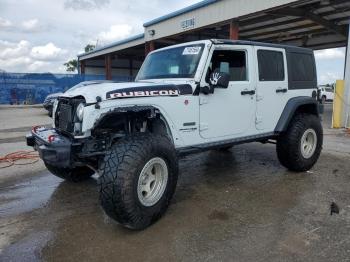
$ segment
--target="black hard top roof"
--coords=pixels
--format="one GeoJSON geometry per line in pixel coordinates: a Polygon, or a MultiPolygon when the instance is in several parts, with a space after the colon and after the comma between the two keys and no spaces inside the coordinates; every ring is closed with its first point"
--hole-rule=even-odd
{"type": "Polygon", "coordinates": [[[282,48],[292,52],[294,51],[301,52],[313,53],[313,51],[312,49],[294,46],[289,45],[277,44],[261,42],[254,41],[240,40],[217,39],[216,39],[211,39],[211,41],[215,44],[219,44],[238,45],[249,45],[267,47],[282,48]]]}

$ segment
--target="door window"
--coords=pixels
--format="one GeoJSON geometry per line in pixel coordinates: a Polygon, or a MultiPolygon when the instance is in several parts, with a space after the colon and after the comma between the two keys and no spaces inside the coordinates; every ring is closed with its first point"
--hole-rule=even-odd
{"type": "Polygon", "coordinates": [[[230,75],[230,81],[248,81],[247,70],[246,51],[220,50],[215,50],[212,57],[207,76],[207,80],[209,79],[210,73],[215,72],[213,71],[218,71],[226,73],[230,75]]]}
{"type": "Polygon", "coordinates": [[[258,50],[257,54],[258,58],[259,78],[260,81],[283,81],[285,77],[284,74],[284,66],[283,53],[278,51],[264,50],[258,50]]]}

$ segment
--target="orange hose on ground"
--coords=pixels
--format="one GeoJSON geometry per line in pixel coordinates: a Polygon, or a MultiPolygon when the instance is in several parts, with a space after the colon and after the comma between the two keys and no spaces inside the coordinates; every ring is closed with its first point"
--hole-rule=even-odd
{"type": "Polygon", "coordinates": [[[26,151],[22,150],[24,151],[18,151],[10,153],[4,156],[0,156],[0,170],[2,168],[6,168],[15,165],[25,165],[32,164],[38,161],[39,160],[39,156],[37,152],[35,151],[26,151]],[[18,162],[22,160],[29,160],[24,162],[18,162]],[[5,164],[3,167],[1,164],[2,164],[5,163],[5,164]]]}

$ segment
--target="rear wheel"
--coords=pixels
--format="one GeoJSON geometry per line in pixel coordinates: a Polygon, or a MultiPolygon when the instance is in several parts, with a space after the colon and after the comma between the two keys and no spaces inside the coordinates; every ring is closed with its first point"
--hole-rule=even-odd
{"type": "Polygon", "coordinates": [[[289,126],[287,131],[278,138],[276,148],[279,160],[283,166],[293,171],[299,172],[308,170],[315,164],[319,157],[322,148],[323,138],[323,129],[318,116],[309,114],[298,114],[293,119],[289,126]]]}
{"type": "Polygon", "coordinates": [[[323,105],[326,101],[326,96],[322,96],[321,102],[323,105]]]}
{"type": "Polygon", "coordinates": [[[101,175],[99,179],[100,189],[100,198],[101,204],[106,214],[124,226],[133,229],[143,229],[155,222],[163,215],[169,204],[175,190],[178,174],[178,165],[176,153],[173,145],[167,137],[162,135],[146,134],[138,135],[124,138],[118,141],[106,155],[99,168],[101,175]]]}
{"type": "Polygon", "coordinates": [[[49,164],[45,163],[45,165],[50,172],[56,176],[71,182],[80,182],[88,179],[95,173],[93,170],[86,166],[71,168],[59,168],[49,164]]]}

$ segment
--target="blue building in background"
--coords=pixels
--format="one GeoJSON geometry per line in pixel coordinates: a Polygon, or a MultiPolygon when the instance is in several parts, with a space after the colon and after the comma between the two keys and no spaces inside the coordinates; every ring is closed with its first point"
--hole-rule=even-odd
{"type": "MultiPolygon", "coordinates": [[[[0,74],[0,104],[35,104],[42,103],[47,95],[52,93],[63,92],[73,86],[83,81],[100,80],[104,80],[106,76],[102,75],[74,74],[29,73],[8,73],[4,72],[0,74]]],[[[119,76],[112,79],[113,80],[123,82],[131,81],[132,77],[123,77],[119,76]]]]}

